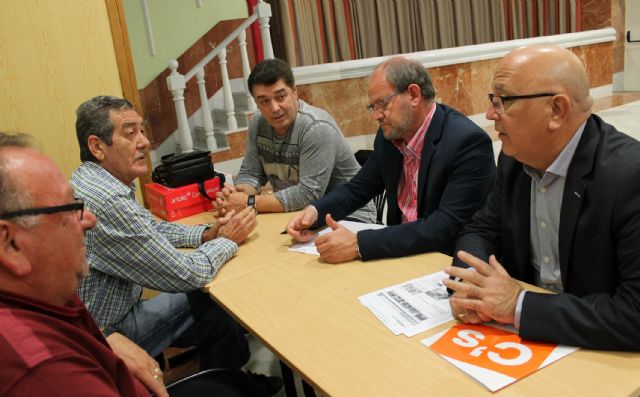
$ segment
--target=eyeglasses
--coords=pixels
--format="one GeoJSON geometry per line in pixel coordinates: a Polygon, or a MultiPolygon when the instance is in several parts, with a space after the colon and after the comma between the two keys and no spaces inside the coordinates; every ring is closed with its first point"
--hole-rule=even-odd
{"type": "Polygon", "coordinates": [[[63,212],[72,211],[76,211],[77,213],[78,220],[82,220],[84,211],[85,204],[82,199],[75,199],[75,203],[57,206],[44,207],[27,209],[21,210],[0,214],[0,220],[5,220],[19,217],[40,215],[45,214],[53,214],[63,212]]]}
{"type": "Polygon", "coordinates": [[[370,112],[376,111],[379,112],[383,112],[388,106],[391,102],[392,99],[397,95],[402,93],[401,91],[397,91],[389,95],[378,100],[372,104],[368,105],[367,108],[370,112]]]}
{"type": "Polygon", "coordinates": [[[505,102],[518,100],[523,99],[529,99],[543,97],[551,97],[557,95],[556,93],[541,93],[522,95],[504,96],[496,95],[493,93],[489,93],[488,96],[490,102],[492,106],[498,113],[502,113],[504,109],[503,104],[505,102]]]}

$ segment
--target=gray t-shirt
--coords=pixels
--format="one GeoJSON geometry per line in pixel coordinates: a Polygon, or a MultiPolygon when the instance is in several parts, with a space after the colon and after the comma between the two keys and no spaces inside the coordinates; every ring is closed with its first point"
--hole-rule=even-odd
{"type": "MultiPolygon", "coordinates": [[[[351,179],[360,169],[348,143],[333,118],[325,111],[299,100],[299,108],[297,116],[285,137],[279,137],[259,111],[255,114],[249,127],[245,156],[235,183],[249,185],[259,190],[268,180],[275,191],[275,195],[287,212],[300,209],[351,179]]],[[[366,222],[375,223],[375,208],[371,202],[354,213],[350,216],[366,222]]]]}

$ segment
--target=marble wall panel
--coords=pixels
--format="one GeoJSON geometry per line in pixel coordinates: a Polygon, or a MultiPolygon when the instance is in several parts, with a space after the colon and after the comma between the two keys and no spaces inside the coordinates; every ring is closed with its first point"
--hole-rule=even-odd
{"type": "MultiPolygon", "coordinates": [[[[311,104],[327,110],[338,122],[345,136],[354,136],[373,133],[377,128],[377,124],[366,109],[368,104],[367,85],[367,77],[336,81],[301,85],[297,87],[299,97],[311,104]]],[[[436,92],[437,101],[445,103],[467,114],[482,112],[486,110],[486,94],[490,89],[490,82],[497,60],[477,62],[431,68],[430,72],[436,92]]]]}
{"type": "Polygon", "coordinates": [[[617,0],[581,0],[581,30],[583,31],[604,28],[611,26],[612,8],[612,2],[617,0]]]}
{"type": "Polygon", "coordinates": [[[489,102],[487,96],[488,93],[492,91],[491,85],[493,76],[498,63],[498,59],[491,59],[471,63],[471,91],[470,95],[471,101],[471,109],[465,114],[476,114],[486,112],[489,102]]]}
{"type": "MultiPolygon", "coordinates": [[[[323,108],[332,114],[347,137],[371,133],[378,127],[365,109],[368,102],[366,77],[338,81],[303,85],[298,86],[299,97],[316,106],[323,108]]],[[[429,68],[436,91],[436,99],[451,106],[467,115],[483,113],[487,110],[487,93],[491,91],[491,81],[499,59],[493,59],[468,63],[429,68]]],[[[600,43],[570,49],[579,56],[585,64],[591,87],[597,87],[612,84],[613,62],[613,43],[600,43]]]]}
{"type": "Polygon", "coordinates": [[[378,129],[377,124],[372,118],[370,113],[366,108],[369,104],[367,92],[367,77],[358,78],[312,84],[300,85],[297,88],[299,97],[309,103],[325,110],[331,114],[336,120],[342,131],[345,136],[351,136],[364,135],[373,133],[378,129]]]}
{"type": "Polygon", "coordinates": [[[458,110],[463,113],[469,113],[472,109],[472,99],[471,95],[472,77],[472,68],[470,63],[464,63],[462,64],[442,66],[429,69],[436,92],[436,100],[446,104],[458,110]]]}
{"type": "Polygon", "coordinates": [[[229,150],[222,150],[222,151],[213,153],[213,158],[214,164],[220,162],[242,157],[244,156],[247,136],[247,131],[246,130],[228,134],[227,137],[228,144],[230,148],[229,150]]]}
{"type": "Polygon", "coordinates": [[[612,0],[612,5],[611,9],[612,13],[612,26],[616,31],[616,40],[613,49],[613,72],[615,73],[624,71],[624,60],[625,38],[626,31],[625,30],[625,0],[612,0]]]}
{"type": "Polygon", "coordinates": [[[613,66],[613,43],[599,43],[591,45],[575,47],[570,49],[582,60],[585,65],[591,88],[612,84],[613,66]]]}

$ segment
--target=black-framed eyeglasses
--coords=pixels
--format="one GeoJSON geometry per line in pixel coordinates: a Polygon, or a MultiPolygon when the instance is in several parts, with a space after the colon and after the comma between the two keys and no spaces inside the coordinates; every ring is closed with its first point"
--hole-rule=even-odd
{"type": "Polygon", "coordinates": [[[82,220],[84,211],[85,204],[82,199],[75,199],[74,203],[57,206],[44,207],[36,208],[26,209],[0,214],[0,220],[6,220],[19,217],[40,215],[47,214],[52,214],[70,211],[76,211],[78,220],[82,220]]]}
{"type": "Polygon", "coordinates": [[[398,95],[402,93],[402,91],[397,91],[387,96],[377,100],[376,102],[367,106],[367,109],[371,112],[375,111],[379,112],[383,112],[387,107],[390,103],[393,98],[398,95]]]}
{"type": "Polygon", "coordinates": [[[505,102],[518,100],[525,99],[530,99],[544,97],[551,97],[557,95],[556,93],[547,92],[545,93],[539,93],[523,95],[514,95],[510,96],[502,95],[502,96],[491,93],[488,94],[488,98],[491,104],[496,111],[501,112],[503,109],[503,103],[505,102]]]}

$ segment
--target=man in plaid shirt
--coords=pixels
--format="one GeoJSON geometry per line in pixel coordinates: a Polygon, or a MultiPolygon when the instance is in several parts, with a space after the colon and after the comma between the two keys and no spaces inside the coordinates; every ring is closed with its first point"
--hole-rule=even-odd
{"type": "MultiPolygon", "coordinates": [[[[201,369],[218,367],[239,368],[249,359],[248,347],[241,328],[235,321],[206,295],[199,291],[235,253],[256,225],[254,209],[248,208],[239,212],[232,211],[211,226],[188,226],[156,221],[135,199],[135,179],[147,172],[146,154],[150,143],[144,133],[144,122],[127,100],[107,96],[99,96],[86,101],[77,110],[76,130],[83,163],[73,174],[71,183],[77,195],[98,218],[97,226],[87,233],[87,257],[91,273],[79,284],[78,293],[105,334],[121,332],[155,357],[167,347],[198,346],[201,369]],[[141,300],[142,287],[164,292],[149,300],[141,300]],[[196,247],[194,252],[181,252],[175,247],[196,247]]],[[[280,379],[269,379],[275,388],[280,379]]]]}

